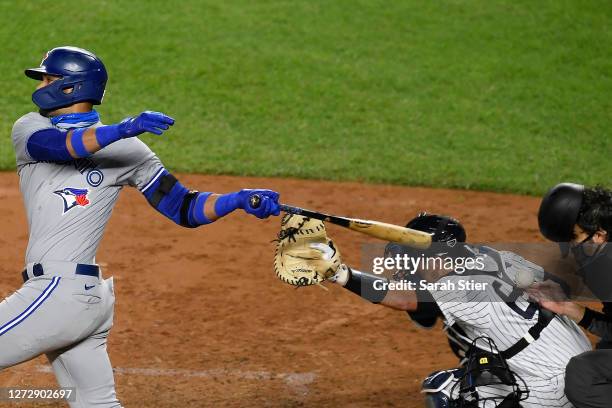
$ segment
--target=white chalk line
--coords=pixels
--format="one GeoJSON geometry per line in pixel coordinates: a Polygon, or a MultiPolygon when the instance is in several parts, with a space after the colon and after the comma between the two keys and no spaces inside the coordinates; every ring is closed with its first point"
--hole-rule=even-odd
{"type": "MultiPolygon", "coordinates": [[[[185,377],[208,378],[230,377],[248,380],[281,380],[289,387],[300,394],[304,394],[308,393],[308,386],[316,379],[317,375],[313,372],[309,372],[299,373],[295,372],[283,373],[276,373],[268,371],[262,371],[231,369],[194,370],[182,369],[144,368],[132,367],[114,367],[113,370],[116,375],[134,375],[156,377],[185,377]]],[[[52,373],[52,368],[47,365],[39,365],[35,366],[35,371],[46,373],[52,373]]]]}

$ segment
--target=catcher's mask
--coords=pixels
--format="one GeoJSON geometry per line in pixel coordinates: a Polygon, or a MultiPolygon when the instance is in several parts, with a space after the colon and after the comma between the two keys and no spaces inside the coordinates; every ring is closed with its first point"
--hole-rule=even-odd
{"type": "Polygon", "coordinates": [[[506,361],[501,355],[494,341],[490,337],[482,336],[474,339],[467,353],[467,361],[464,366],[464,373],[453,387],[451,395],[458,394],[458,398],[456,407],[461,408],[475,407],[490,408],[516,408],[521,407],[520,402],[528,398],[529,392],[525,381],[510,369],[506,361]],[[494,393],[487,390],[494,389],[494,393]]]}

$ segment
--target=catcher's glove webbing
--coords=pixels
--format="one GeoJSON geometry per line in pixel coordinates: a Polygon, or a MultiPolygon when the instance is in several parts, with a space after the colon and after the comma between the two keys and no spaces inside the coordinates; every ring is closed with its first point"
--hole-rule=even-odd
{"type": "Polygon", "coordinates": [[[275,273],[282,281],[295,286],[305,286],[318,284],[335,275],[337,270],[341,263],[340,254],[331,240],[327,237],[324,222],[295,214],[286,214],[281,221],[281,229],[278,235],[274,264],[275,273]]]}

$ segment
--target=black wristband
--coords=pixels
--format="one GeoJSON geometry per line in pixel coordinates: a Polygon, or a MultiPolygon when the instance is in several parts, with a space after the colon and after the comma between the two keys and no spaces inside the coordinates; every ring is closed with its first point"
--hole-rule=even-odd
{"type": "Polygon", "coordinates": [[[589,308],[585,308],[585,312],[582,318],[578,324],[580,326],[586,329],[590,326],[593,320],[597,314],[596,312],[589,308]]]}
{"type": "Polygon", "coordinates": [[[352,292],[373,303],[380,303],[386,296],[388,289],[388,279],[382,279],[377,276],[359,271],[353,270],[349,268],[348,270],[349,276],[347,283],[344,287],[352,292]],[[376,281],[381,283],[375,286],[376,281]]]}
{"type": "Polygon", "coordinates": [[[189,222],[189,209],[192,201],[197,198],[198,191],[190,191],[183,199],[181,206],[180,213],[180,225],[184,227],[190,228],[194,228],[199,225],[191,225],[189,222]]]}

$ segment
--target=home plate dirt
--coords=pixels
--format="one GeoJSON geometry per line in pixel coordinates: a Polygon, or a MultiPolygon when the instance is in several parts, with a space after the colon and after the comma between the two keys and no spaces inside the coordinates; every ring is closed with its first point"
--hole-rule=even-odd
{"type": "MultiPolygon", "coordinates": [[[[327,290],[317,287],[295,289],[277,280],[272,269],[275,236],[279,228],[279,218],[261,221],[240,213],[195,230],[180,228],[156,212],[137,191],[128,188],[122,193],[96,258],[105,277],[114,276],[116,293],[115,324],[109,339],[110,357],[115,368],[118,396],[126,407],[421,407],[420,381],[433,370],[451,368],[457,364],[439,327],[426,332],[413,325],[406,314],[371,304],[330,283],[327,290]]],[[[178,175],[183,184],[204,191],[228,192],[245,187],[271,188],[280,192],[284,203],[336,214],[402,224],[422,210],[450,215],[462,220],[471,242],[540,242],[536,216],[539,199],[512,195],[351,183],[193,175],[178,175]]],[[[20,287],[27,237],[27,224],[15,173],[0,173],[0,206],[2,217],[0,264],[0,300],[20,287]]],[[[44,357],[0,372],[0,387],[56,386],[55,380],[44,357]]],[[[362,245],[377,241],[329,224],[328,231],[343,253],[346,264],[360,265],[362,245]]],[[[66,406],[58,403],[27,405],[32,406],[66,406]]]]}

